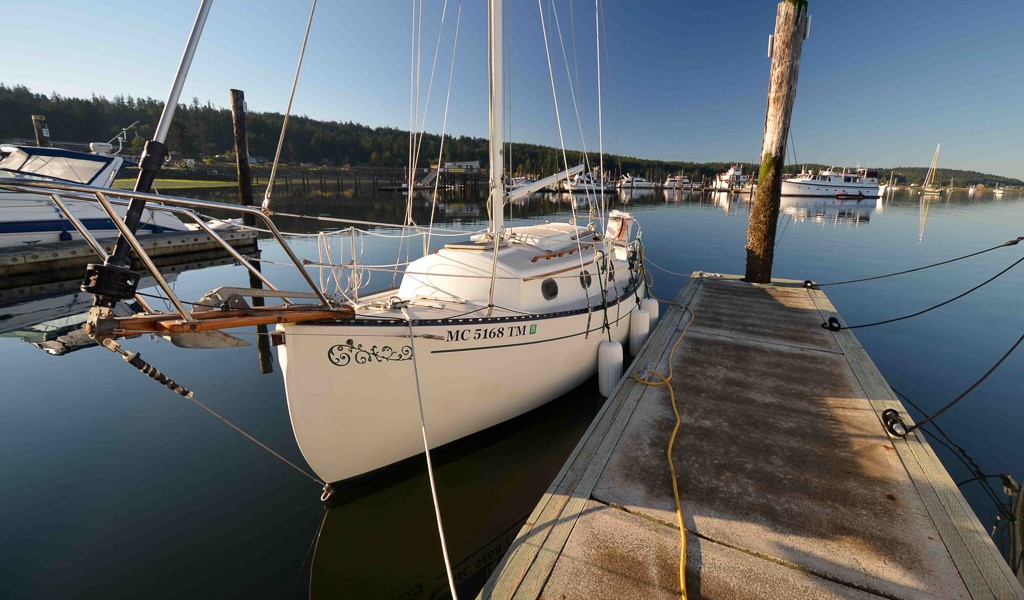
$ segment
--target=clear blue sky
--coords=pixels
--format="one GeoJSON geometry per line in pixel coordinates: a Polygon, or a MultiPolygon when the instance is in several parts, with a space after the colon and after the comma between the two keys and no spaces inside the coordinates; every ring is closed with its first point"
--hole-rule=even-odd
{"type": "MultiPolygon", "coordinates": [[[[1024,1],[998,0],[981,3],[927,0],[841,2],[809,0],[813,28],[804,49],[792,131],[798,161],[881,166],[927,166],[937,142],[943,142],[941,165],[1024,178],[1024,1]]],[[[603,74],[606,151],[671,160],[756,160],[760,149],[768,72],[767,39],[774,27],[775,1],[602,0],[608,53],[603,74]]],[[[125,94],[165,98],[199,0],[152,1],[2,0],[4,56],[0,82],[26,85],[34,91],[77,96],[125,94]]],[[[411,0],[323,0],[319,4],[293,112],[319,118],[407,128],[409,124],[411,0]]],[[[244,89],[251,110],[283,111],[309,8],[307,1],[219,0],[215,4],[183,97],[226,106],[229,87],[244,89]]],[[[512,0],[511,98],[513,139],[558,145],[537,1],[512,0]]],[[[465,1],[447,131],[467,135],[486,135],[486,8],[481,0],[465,1]]],[[[581,86],[580,101],[588,148],[597,148],[594,16],[593,0],[554,0],[574,80],[573,39],[581,86]]],[[[440,131],[458,0],[450,0],[426,128],[440,131]]],[[[581,145],[549,1],[544,2],[567,148],[581,145]]],[[[421,104],[427,87],[443,0],[425,0],[421,104]]]]}

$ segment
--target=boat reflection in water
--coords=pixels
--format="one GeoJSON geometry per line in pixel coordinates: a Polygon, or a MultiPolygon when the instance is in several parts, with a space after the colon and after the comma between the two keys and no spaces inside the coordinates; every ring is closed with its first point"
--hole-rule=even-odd
{"type": "MultiPolygon", "coordinates": [[[[688,201],[693,194],[690,190],[686,190],[678,188],[665,188],[662,192],[662,194],[666,203],[679,203],[688,201]]],[[[701,194],[697,191],[697,195],[701,194]]]]}
{"type": "MultiPolygon", "coordinates": [[[[51,285],[51,290],[40,293],[31,287],[0,290],[0,337],[18,338],[50,354],[59,356],[85,348],[97,346],[96,342],[85,333],[84,327],[93,298],[91,294],[78,290],[79,282],[51,285]]],[[[141,311],[141,307],[134,303],[119,302],[114,309],[115,316],[125,316],[141,311]]],[[[139,289],[156,286],[155,280],[148,276],[140,279],[139,289]]],[[[177,274],[170,273],[165,277],[170,283],[176,279],[177,274]]]]}
{"type": "Polygon", "coordinates": [[[781,197],[781,213],[788,215],[796,222],[810,221],[825,224],[837,225],[841,223],[851,224],[855,226],[869,223],[873,211],[880,210],[881,200],[871,199],[800,198],[794,197],[781,197]]]}
{"type": "Polygon", "coordinates": [[[617,199],[622,204],[628,204],[632,201],[643,201],[653,199],[656,190],[652,187],[647,188],[640,188],[620,189],[617,193],[617,199]]]}
{"type": "MultiPolygon", "coordinates": [[[[593,379],[577,391],[515,419],[433,451],[433,461],[444,527],[459,597],[473,597],[478,593],[603,403],[593,379]]],[[[421,456],[380,477],[335,492],[316,543],[310,575],[311,598],[335,598],[341,589],[347,596],[414,599],[448,597],[448,587],[424,462],[421,456]]]]}

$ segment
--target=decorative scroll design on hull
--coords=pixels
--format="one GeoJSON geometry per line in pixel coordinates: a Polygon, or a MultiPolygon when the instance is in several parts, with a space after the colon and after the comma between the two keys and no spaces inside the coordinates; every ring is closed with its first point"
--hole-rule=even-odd
{"type": "Polygon", "coordinates": [[[348,365],[352,362],[361,365],[374,361],[378,363],[387,362],[398,362],[411,360],[413,351],[411,345],[403,346],[397,350],[388,344],[379,348],[375,345],[365,350],[362,344],[356,344],[350,339],[344,344],[334,345],[328,349],[327,356],[329,361],[334,365],[343,367],[348,365]]]}

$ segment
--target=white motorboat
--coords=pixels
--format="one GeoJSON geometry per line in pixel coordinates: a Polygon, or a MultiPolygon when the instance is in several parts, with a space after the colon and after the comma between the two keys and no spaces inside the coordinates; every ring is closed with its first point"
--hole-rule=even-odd
{"type": "Polygon", "coordinates": [[[781,196],[817,198],[854,199],[868,198],[872,199],[877,198],[881,195],[877,170],[858,169],[854,172],[849,172],[845,170],[838,172],[832,169],[825,169],[815,174],[809,171],[802,172],[796,177],[784,179],[781,185],[781,196]]]}
{"type": "Polygon", "coordinates": [[[658,186],[655,182],[649,181],[642,177],[637,176],[633,176],[627,173],[621,177],[617,184],[618,189],[622,190],[639,189],[653,189],[658,186]]]}
{"type": "Polygon", "coordinates": [[[690,190],[699,189],[701,185],[692,183],[685,175],[668,175],[662,187],[667,190],[680,189],[690,190]]]}
{"type": "MultiPolygon", "coordinates": [[[[123,161],[121,157],[72,151],[50,147],[4,146],[0,148],[0,186],[15,186],[24,181],[52,181],[56,183],[72,183],[104,188],[111,186],[123,161]]],[[[81,238],[71,221],[64,216],[51,199],[35,194],[29,194],[0,188],[0,247],[7,247],[67,241],[81,238]]],[[[96,203],[65,199],[69,209],[96,238],[113,237],[119,233],[113,222],[96,203]]],[[[155,233],[186,230],[185,224],[171,214],[148,209],[144,213],[139,233],[155,233]]],[[[120,215],[127,209],[121,208],[120,215]]]]}
{"type": "Polygon", "coordinates": [[[740,165],[731,165],[726,172],[716,175],[712,185],[714,191],[732,191],[741,189],[746,184],[748,179],[747,175],[743,174],[743,167],[740,165]]]}
{"type": "Polygon", "coordinates": [[[583,192],[604,193],[614,191],[614,188],[610,188],[600,179],[589,173],[579,173],[570,178],[560,182],[560,187],[563,191],[576,192],[583,192]]]}
{"type": "MultiPolygon", "coordinates": [[[[559,222],[506,228],[501,207],[517,193],[527,194],[532,186],[548,185],[544,180],[507,194],[503,185],[503,108],[500,102],[491,107],[490,173],[492,209],[488,230],[462,243],[451,243],[406,265],[398,288],[359,299],[353,306],[357,316],[347,321],[279,324],[276,333],[292,425],[300,450],[314,471],[327,483],[358,476],[424,453],[424,434],[433,448],[496,425],[540,406],[577,387],[597,372],[599,347],[605,341],[625,342],[632,317],[643,318],[638,306],[645,292],[631,214],[611,211],[601,233],[594,227],[559,222]],[[420,399],[426,433],[421,435],[420,399]]],[[[490,98],[502,98],[502,0],[490,0],[490,98]]],[[[604,187],[588,174],[574,180],[596,192],[604,187]]]]}
{"type": "Polygon", "coordinates": [[[510,177],[506,183],[506,190],[510,191],[513,190],[518,189],[527,185],[534,183],[534,179],[527,177],[510,177]]]}

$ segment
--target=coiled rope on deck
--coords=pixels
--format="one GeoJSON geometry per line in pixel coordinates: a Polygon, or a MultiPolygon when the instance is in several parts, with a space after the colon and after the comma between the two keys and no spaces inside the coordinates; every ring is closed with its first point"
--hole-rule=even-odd
{"type": "Polygon", "coordinates": [[[674,391],[671,382],[674,375],[673,370],[673,357],[678,347],[685,337],[696,316],[692,309],[675,302],[664,302],[680,308],[690,314],[690,318],[670,350],[668,361],[668,372],[667,376],[650,369],[642,376],[640,371],[634,372],[632,376],[635,381],[644,385],[658,387],[663,386],[668,389],[671,405],[675,418],[675,422],[666,451],[669,468],[672,480],[672,485],[680,538],[679,581],[682,600],[687,598],[685,573],[686,561],[686,530],[684,525],[678,481],[673,459],[673,451],[678,432],[681,426],[681,418],[674,391]]]}

